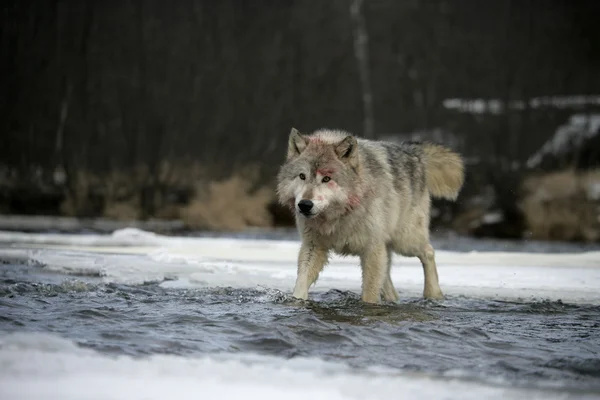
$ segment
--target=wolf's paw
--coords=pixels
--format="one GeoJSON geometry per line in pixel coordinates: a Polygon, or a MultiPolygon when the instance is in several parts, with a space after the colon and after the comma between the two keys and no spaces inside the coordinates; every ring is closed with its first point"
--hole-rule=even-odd
{"type": "Polygon", "coordinates": [[[371,293],[363,293],[361,297],[362,302],[370,304],[380,304],[381,302],[381,296],[379,295],[375,295],[371,293]]]}
{"type": "Polygon", "coordinates": [[[423,297],[428,300],[444,300],[445,297],[439,288],[438,290],[425,290],[423,294],[423,297]]]}
{"type": "Polygon", "coordinates": [[[286,302],[287,305],[294,307],[298,307],[302,308],[306,307],[311,303],[308,299],[304,299],[292,296],[288,296],[286,302]]]}
{"type": "Polygon", "coordinates": [[[290,296],[288,296],[289,300],[300,304],[308,301],[308,294],[304,293],[301,293],[295,292],[290,296]]]}

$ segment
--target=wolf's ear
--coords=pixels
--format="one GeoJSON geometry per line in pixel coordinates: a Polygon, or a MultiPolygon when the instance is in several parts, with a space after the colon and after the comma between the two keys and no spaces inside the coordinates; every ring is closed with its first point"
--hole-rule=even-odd
{"type": "Polygon", "coordinates": [[[308,143],[308,139],[297,130],[294,128],[292,128],[289,136],[288,145],[288,152],[287,156],[288,160],[289,160],[299,155],[303,152],[306,147],[308,143]]]}
{"type": "Polygon", "coordinates": [[[352,166],[356,166],[358,162],[358,145],[357,140],[353,135],[349,135],[337,144],[335,148],[336,153],[341,160],[345,162],[349,162],[352,166]]]}

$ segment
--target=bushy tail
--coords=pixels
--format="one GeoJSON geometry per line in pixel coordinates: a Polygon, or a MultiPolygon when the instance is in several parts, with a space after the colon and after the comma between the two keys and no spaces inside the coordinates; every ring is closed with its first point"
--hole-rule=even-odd
{"type": "Polygon", "coordinates": [[[455,201],[464,182],[464,163],[460,155],[446,147],[432,143],[423,143],[423,148],[425,163],[426,184],[430,193],[433,197],[443,198],[455,201]]]}

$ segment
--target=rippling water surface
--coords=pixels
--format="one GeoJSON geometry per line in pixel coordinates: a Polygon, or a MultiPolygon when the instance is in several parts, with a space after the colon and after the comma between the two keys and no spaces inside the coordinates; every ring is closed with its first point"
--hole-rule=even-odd
{"type": "Polygon", "coordinates": [[[354,366],[382,365],[405,370],[465,375],[490,380],[501,377],[520,385],[551,385],[559,382],[560,386],[581,389],[600,390],[600,306],[571,305],[560,302],[507,302],[452,297],[440,303],[404,298],[400,304],[362,305],[357,294],[332,290],[315,294],[310,302],[297,302],[278,290],[249,290],[222,288],[188,290],[166,289],[155,284],[132,286],[102,283],[100,278],[86,277],[69,278],[45,272],[37,266],[5,265],[0,269],[0,329],[4,331],[34,331],[55,333],[102,352],[134,355],[163,354],[191,355],[212,352],[255,352],[284,357],[311,356],[348,363],[354,366]]]}
{"type": "MultiPolygon", "coordinates": [[[[499,300],[488,297],[464,296],[448,296],[445,301],[435,302],[405,296],[396,304],[367,305],[360,302],[358,291],[311,290],[311,301],[303,302],[292,299],[287,292],[267,288],[245,289],[226,287],[191,288],[157,282],[139,285],[108,283],[103,277],[52,272],[38,263],[16,263],[13,259],[0,266],[0,333],[39,332],[54,334],[74,341],[82,346],[104,354],[140,357],[159,354],[167,354],[188,357],[198,355],[255,353],[288,359],[306,356],[347,364],[353,367],[382,366],[405,372],[425,373],[526,388],[559,388],[570,394],[600,395],[600,305],[551,301],[499,300]]],[[[500,245],[491,243],[494,250],[500,245]]],[[[573,250],[565,246],[562,251],[573,250]]]]}

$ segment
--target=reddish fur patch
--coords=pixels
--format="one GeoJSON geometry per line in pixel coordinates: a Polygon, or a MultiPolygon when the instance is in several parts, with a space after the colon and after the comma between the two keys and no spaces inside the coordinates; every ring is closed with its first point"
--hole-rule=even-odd
{"type": "Polygon", "coordinates": [[[357,196],[359,195],[354,194],[350,194],[352,195],[348,196],[348,206],[350,206],[350,208],[355,208],[359,206],[360,204],[360,197],[357,196]]]}
{"type": "Polygon", "coordinates": [[[319,196],[318,195],[317,200],[321,201],[325,199],[324,198],[323,196],[319,196]]]}
{"type": "Polygon", "coordinates": [[[331,169],[317,169],[316,173],[322,175],[322,176],[333,175],[335,172],[335,170],[331,169]]]}
{"type": "Polygon", "coordinates": [[[327,183],[327,186],[331,189],[335,189],[337,186],[337,184],[333,181],[331,181],[327,183]]]}
{"type": "Polygon", "coordinates": [[[346,210],[349,211],[353,210],[354,209],[359,206],[361,202],[361,198],[357,195],[355,194],[351,194],[348,196],[348,200],[346,210]]]}

